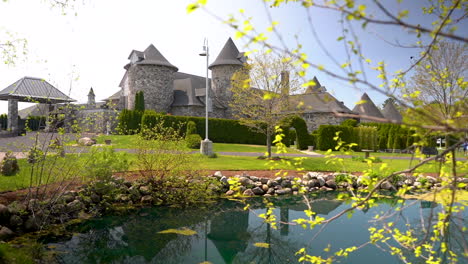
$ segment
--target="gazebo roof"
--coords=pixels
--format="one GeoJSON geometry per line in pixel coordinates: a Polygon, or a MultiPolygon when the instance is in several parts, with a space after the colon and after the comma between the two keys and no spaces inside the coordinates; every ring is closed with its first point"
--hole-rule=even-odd
{"type": "Polygon", "coordinates": [[[71,102],[76,101],[65,94],[59,90],[43,79],[39,78],[29,77],[23,77],[23,78],[10,85],[6,88],[0,91],[0,100],[16,99],[22,102],[49,103],[60,103],[71,102]]]}

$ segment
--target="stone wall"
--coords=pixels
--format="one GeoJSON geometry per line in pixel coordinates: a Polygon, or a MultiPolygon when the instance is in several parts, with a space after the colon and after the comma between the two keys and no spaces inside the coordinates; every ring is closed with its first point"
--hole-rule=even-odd
{"type": "Polygon", "coordinates": [[[228,107],[227,116],[231,117],[229,109],[229,103],[232,99],[232,94],[231,90],[232,78],[233,74],[240,70],[243,67],[239,65],[220,65],[212,68],[212,89],[215,96],[218,102],[224,107],[228,107]]]}
{"type": "Polygon", "coordinates": [[[351,119],[348,117],[339,117],[334,115],[336,114],[329,112],[318,112],[316,113],[302,113],[301,115],[302,117],[306,122],[308,129],[309,133],[313,132],[313,131],[318,129],[320,125],[340,125],[344,120],[351,119]]]}
{"type": "MultiPolygon", "coordinates": [[[[177,116],[188,116],[205,117],[205,106],[173,106],[170,111],[171,114],[177,116]]],[[[226,118],[226,109],[215,108],[214,107],[213,112],[209,112],[209,118],[226,118]]]]}
{"type": "Polygon", "coordinates": [[[87,110],[82,110],[77,113],[76,119],[79,126],[82,132],[99,133],[106,133],[109,129],[109,133],[113,132],[116,128],[118,123],[118,119],[119,111],[114,110],[110,109],[85,109],[87,110]]]}
{"type": "Polygon", "coordinates": [[[128,76],[129,94],[126,99],[127,99],[126,105],[127,109],[134,109],[136,91],[144,91],[145,109],[154,110],[158,112],[169,112],[173,99],[173,93],[174,69],[169,67],[153,65],[132,65],[128,71],[128,76]]]}

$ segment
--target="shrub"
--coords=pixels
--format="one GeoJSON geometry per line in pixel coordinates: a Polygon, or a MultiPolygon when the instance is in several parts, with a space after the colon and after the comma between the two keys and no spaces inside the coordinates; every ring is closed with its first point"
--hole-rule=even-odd
{"type": "Polygon", "coordinates": [[[16,158],[11,152],[7,152],[1,163],[1,167],[0,171],[2,175],[9,176],[16,174],[19,170],[19,167],[18,162],[16,158]]]}
{"type": "Polygon", "coordinates": [[[85,167],[85,176],[93,179],[102,180],[109,180],[113,173],[119,171],[127,171],[129,166],[128,155],[126,152],[117,152],[111,147],[101,147],[97,148],[93,147],[91,157],[89,161],[85,167]]]}
{"type": "Polygon", "coordinates": [[[344,121],[340,124],[343,126],[356,127],[358,123],[358,121],[354,119],[348,119],[344,121]]]}
{"type": "Polygon", "coordinates": [[[187,134],[185,138],[187,147],[193,149],[199,149],[201,144],[201,140],[202,140],[201,136],[197,134],[187,134]]]}
{"type": "Polygon", "coordinates": [[[119,116],[119,121],[118,128],[117,128],[120,134],[129,135],[138,133],[140,130],[141,123],[143,114],[143,112],[135,110],[131,110],[123,109],[119,116]]]}
{"type": "MultiPolygon", "coordinates": [[[[260,133],[254,132],[248,127],[240,124],[238,120],[211,118],[209,120],[209,137],[212,141],[222,143],[256,144],[265,145],[266,141],[266,136],[260,133]]],[[[199,135],[203,137],[205,134],[205,118],[199,117],[175,116],[166,115],[152,111],[145,111],[141,123],[141,127],[147,129],[151,129],[157,126],[160,122],[162,127],[171,127],[180,132],[179,136],[182,136],[187,130],[187,125],[189,121],[193,121],[196,126],[196,130],[199,135]]]]}
{"type": "MultiPolygon", "coordinates": [[[[283,131],[285,131],[289,134],[289,128],[292,127],[295,129],[295,140],[292,136],[293,134],[289,135],[289,142],[290,141],[296,141],[296,148],[302,150],[307,148],[312,142],[311,143],[311,138],[308,132],[306,122],[299,116],[290,116],[281,121],[282,125],[283,131]]],[[[288,142],[282,142],[286,145],[287,145],[288,142]]]]}
{"type": "Polygon", "coordinates": [[[46,117],[44,116],[28,116],[26,120],[26,128],[32,131],[36,131],[40,129],[41,127],[45,126],[46,121],[46,117]]]}
{"type": "Polygon", "coordinates": [[[144,95],[143,91],[138,91],[135,95],[135,101],[134,110],[139,111],[145,111],[145,108],[144,95]]]}
{"type": "Polygon", "coordinates": [[[334,149],[337,145],[337,141],[333,139],[336,135],[336,133],[341,131],[340,136],[341,140],[347,143],[356,143],[356,139],[353,136],[353,128],[345,126],[325,125],[321,125],[317,132],[317,149],[322,150],[334,149]]]}
{"type": "Polygon", "coordinates": [[[197,134],[197,130],[195,122],[191,121],[190,120],[187,124],[186,136],[189,135],[193,134],[197,134]]]}
{"type": "Polygon", "coordinates": [[[295,142],[297,137],[296,132],[296,130],[294,129],[290,129],[289,131],[289,135],[288,139],[289,141],[289,145],[294,145],[294,140],[295,142]]]}

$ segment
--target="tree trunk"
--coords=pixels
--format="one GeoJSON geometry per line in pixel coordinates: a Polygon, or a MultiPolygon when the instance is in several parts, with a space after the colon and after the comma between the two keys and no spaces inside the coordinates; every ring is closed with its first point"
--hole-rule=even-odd
{"type": "Polygon", "coordinates": [[[271,132],[269,128],[267,131],[267,148],[268,158],[271,158],[271,132]]]}

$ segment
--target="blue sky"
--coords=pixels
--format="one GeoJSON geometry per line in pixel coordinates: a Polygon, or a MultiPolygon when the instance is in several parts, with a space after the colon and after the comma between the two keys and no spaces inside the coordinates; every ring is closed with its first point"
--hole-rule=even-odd
{"type": "MultiPolygon", "coordinates": [[[[229,36],[234,38],[234,31],[201,10],[187,15],[185,6],[192,1],[180,0],[176,1],[150,0],[91,0],[79,1],[78,7],[65,16],[57,9],[51,9],[47,1],[33,0],[11,0],[7,2],[0,2],[0,39],[5,37],[4,33],[6,29],[28,40],[28,56],[17,61],[16,67],[0,65],[0,88],[2,89],[24,76],[43,77],[64,92],[81,102],[85,101],[89,88],[93,87],[98,100],[105,98],[118,91],[118,85],[124,73],[123,67],[127,62],[127,57],[132,49],[143,50],[152,42],[170,62],[178,67],[180,71],[204,76],[205,62],[199,55],[205,36],[209,39],[212,62],[229,36]]],[[[407,44],[414,43],[415,39],[397,27],[386,27],[368,26],[365,31],[356,28],[367,56],[375,63],[384,60],[391,70],[409,67],[411,56],[417,56],[419,50],[396,48],[379,39],[382,37],[389,41],[399,41],[407,44]]],[[[313,37],[306,19],[305,11],[296,3],[281,8],[271,9],[273,19],[280,22],[279,29],[288,44],[293,46],[297,36],[309,58],[313,61],[335,71],[339,71],[324,54],[313,37]]],[[[313,10],[312,15],[315,27],[321,40],[337,60],[342,64],[346,59],[342,44],[336,41],[340,33],[337,13],[325,10],[313,10]]],[[[253,24],[265,28],[268,21],[261,1],[247,0],[232,1],[222,0],[209,0],[207,8],[219,16],[225,18],[230,14],[237,14],[239,9],[245,9],[246,15],[253,17],[253,24]]],[[[364,90],[356,90],[344,83],[327,76],[314,69],[309,68],[308,76],[317,76],[322,84],[340,100],[352,109],[364,90]]],[[[398,6],[396,0],[384,2],[396,10],[410,4],[411,21],[424,24],[429,22],[418,13],[420,1],[403,1],[403,6],[398,6]]],[[[376,104],[381,104],[386,98],[372,91],[367,91],[376,104]]],[[[244,39],[234,40],[240,50],[246,51],[244,39]]],[[[7,112],[7,102],[0,102],[0,112],[7,112]]],[[[377,83],[375,72],[367,72],[370,80],[377,83]]],[[[463,33],[467,31],[466,25],[462,25],[463,33]]],[[[28,105],[22,104],[20,108],[28,105]]]]}

